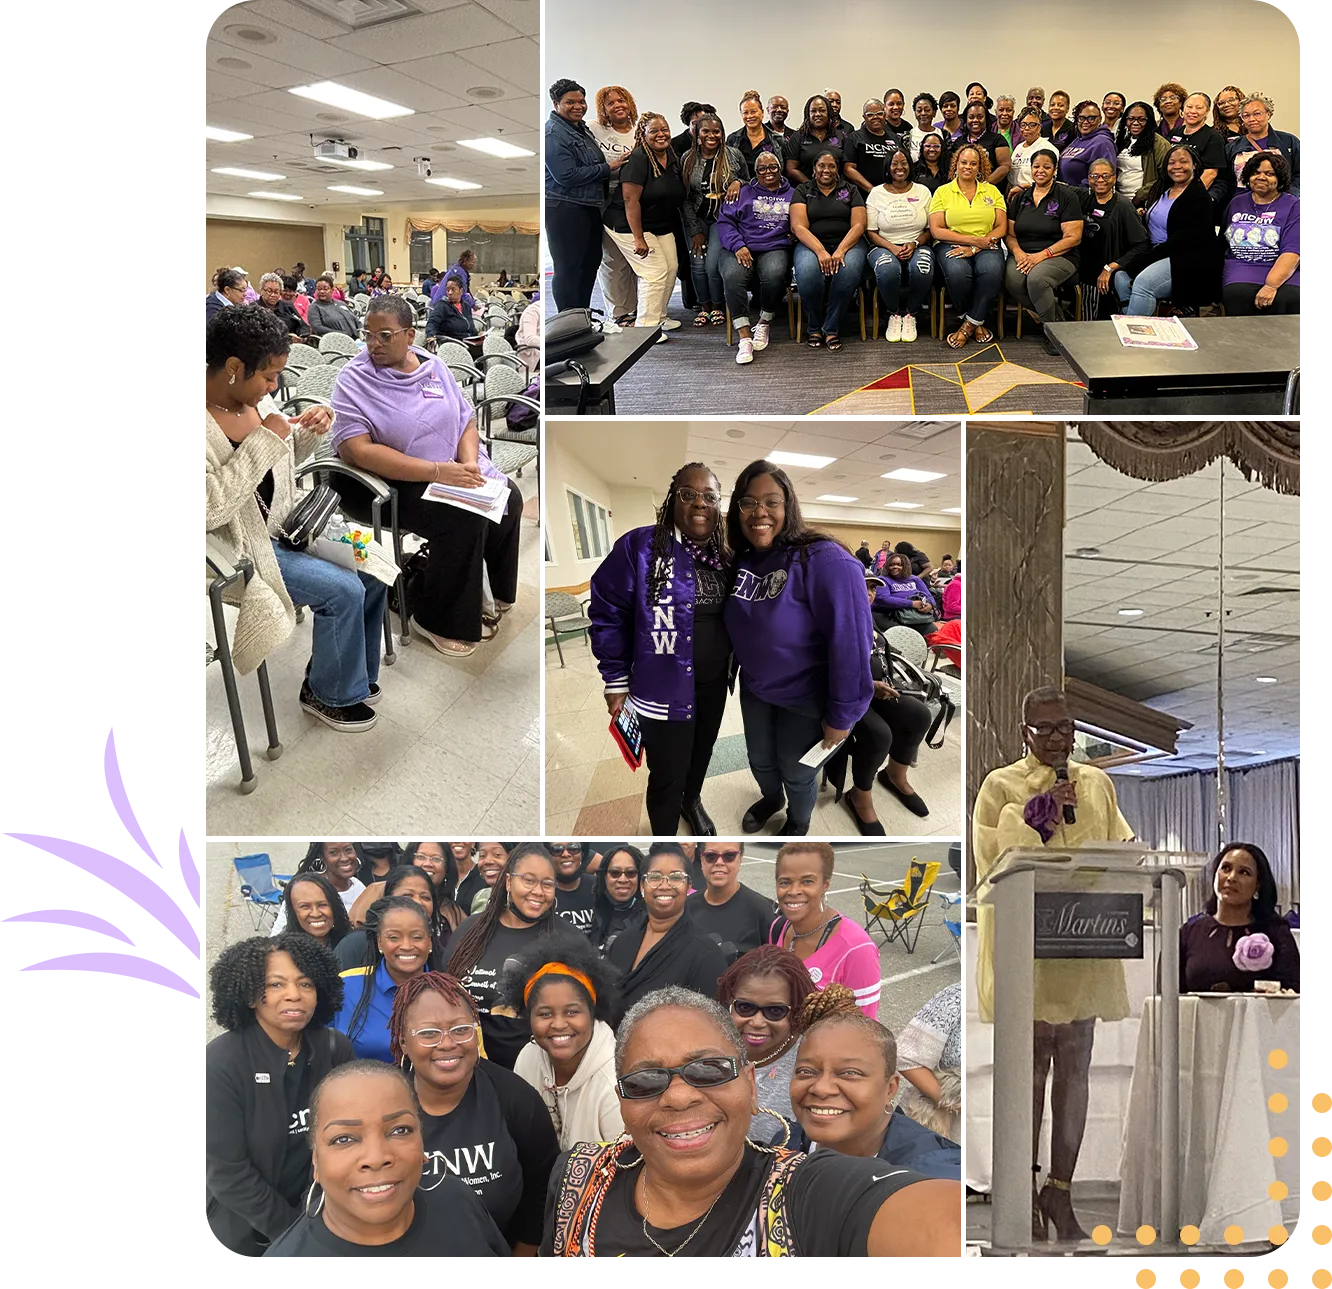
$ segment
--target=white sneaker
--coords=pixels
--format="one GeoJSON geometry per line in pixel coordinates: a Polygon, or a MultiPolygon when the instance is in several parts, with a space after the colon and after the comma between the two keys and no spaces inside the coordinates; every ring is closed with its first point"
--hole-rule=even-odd
{"type": "Polygon", "coordinates": [[[665,332],[661,332],[653,343],[658,344],[667,343],[670,338],[665,332]]]}
{"type": "Polygon", "coordinates": [[[602,334],[607,335],[611,335],[620,334],[624,329],[610,318],[602,319],[601,328],[602,334]]]}
{"type": "Polygon", "coordinates": [[[901,341],[906,342],[914,342],[918,335],[918,326],[916,317],[913,313],[903,316],[901,328],[901,341]]]}
{"type": "Polygon", "coordinates": [[[756,346],[754,340],[749,338],[740,338],[736,362],[742,365],[752,363],[756,346]]]}
{"type": "Polygon", "coordinates": [[[891,315],[888,320],[885,338],[887,342],[899,342],[902,338],[902,318],[898,315],[891,315]]]}
{"type": "Polygon", "coordinates": [[[755,351],[761,351],[768,347],[770,330],[770,324],[765,321],[759,321],[752,330],[752,346],[755,351]]]}
{"type": "Polygon", "coordinates": [[[665,318],[659,324],[660,328],[665,332],[672,331],[680,328],[682,324],[679,320],[669,318],[665,318]]]}

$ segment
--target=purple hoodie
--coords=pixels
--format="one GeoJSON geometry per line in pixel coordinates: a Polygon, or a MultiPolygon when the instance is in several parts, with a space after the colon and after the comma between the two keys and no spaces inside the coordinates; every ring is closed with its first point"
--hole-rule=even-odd
{"type": "Polygon", "coordinates": [[[780,187],[772,192],[761,188],[756,180],[751,180],[742,187],[735,201],[723,204],[717,222],[721,245],[733,254],[743,246],[753,253],[789,248],[795,240],[790,228],[789,210],[794,190],[788,180],[782,178],[780,187]]]}
{"type": "Polygon", "coordinates": [[[919,597],[925,600],[927,604],[935,605],[935,600],[928,587],[920,577],[914,575],[906,579],[892,578],[884,573],[885,585],[877,589],[875,599],[876,605],[892,608],[911,608],[913,598],[919,597]]]}
{"type": "Polygon", "coordinates": [[[1104,160],[1117,167],[1118,154],[1112,134],[1108,127],[1100,126],[1089,136],[1076,136],[1063,148],[1058,165],[1058,176],[1064,183],[1087,188],[1087,177],[1090,165],[1097,160],[1104,160]]]}
{"type": "Polygon", "coordinates": [[[837,542],[819,541],[801,550],[780,546],[763,553],[751,551],[739,558],[723,619],[741,670],[741,686],[762,700],[779,707],[815,707],[831,729],[849,729],[867,712],[873,693],[868,644],[873,632],[862,564],[837,542]]]}

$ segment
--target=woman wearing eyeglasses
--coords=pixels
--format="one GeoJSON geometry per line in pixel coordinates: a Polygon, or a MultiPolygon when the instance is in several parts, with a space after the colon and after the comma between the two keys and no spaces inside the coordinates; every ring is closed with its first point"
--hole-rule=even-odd
{"type": "Polygon", "coordinates": [[[643,854],[634,846],[615,844],[607,849],[594,876],[594,918],[590,940],[599,953],[605,953],[613,941],[630,923],[645,917],[639,883],[639,874],[644,862],[643,854]]]}
{"type": "Polygon", "coordinates": [[[1092,162],[1099,159],[1116,162],[1117,152],[1112,131],[1103,124],[1100,108],[1091,100],[1084,100],[1074,108],[1074,118],[1077,134],[1061,153],[1057,168],[1062,182],[1072,186],[1086,188],[1088,170],[1092,162]]]}
{"type": "Polygon", "coordinates": [[[649,992],[677,984],[712,998],[716,996],[717,982],[727,965],[718,945],[695,928],[685,909],[689,888],[688,859],[680,845],[660,842],[651,846],[640,875],[646,919],[627,927],[608,949],[607,960],[622,972],[620,1015],[649,992]]]}
{"type": "Polygon", "coordinates": [[[523,843],[515,846],[500,872],[484,910],[468,918],[456,931],[447,971],[463,983],[477,1007],[488,1059],[510,1070],[530,1033],[526,1022],[498,1003],[497,983],[505,961],[551,931],[555,919],[556,885],[555,866],[546,847],[538,843],[523,843]]]}
{"type": "MultiPolygon", "coordinates": [[[[1071,1183],[1086,1125],[1095,1020],[1121,1020],[1130,1015],[1123,966],[1117,959],[1038,959],[1033,963],[1035,991],[1032,1238],[1044,1242],[1052,1224],[1060,1241],[1086,1239],[1071,1203],[1071,1183]],[[1050,1161],[1047,1181],[1038,1193],[1036,1186],[1046,1083],[1053,1070],[1050,1161]]],[[[1133,831],[1119,810],[1112,779],[1096,766],[1072,761],[1075,726],[1063,691],[1052,686],[1028,692],[1023,702],[1020,730],[1027,753],[1020,761],[989,772],[973,806],[973,845],[978,881],[984,879],[1009,846],[1057,849],[1132,839],[1133,831]],[[1071,823],[1064,809],[1074,807],[1071,823]]],[[[978,909],[977,993],[981,1020],[992,1022],[995,984],[993,965],[994,931],[992,906],[982,903],[978,909]]]]}
{"type": "Polygon", "coordinates": [[[744,1042],[724,1007],[685,989],[669,988],[645,997],[620,1023],[617,1048],[617,1089],[628,1136],[608,1145],[582,1143],[558,1161],[548,1201],[542,1256],[752,1257],[757,1256],[958,1256],[962,1191],[957,1183],[925,1179],[910,1171],[826,1151],[808,1156],[746,1140],[759,1101],[744,1042]]]}
{"type": "Polygon", "coordinates": [[[696,929],[711,938],[721,949],[727,964],[764,943],[777,912],[773,900],[742,884],[739,879],[744,853],[743,843],[714,840],[696,845],[694,857],[699,876],[692,883],[696,889],[688,898],[686,908],[696,929]]]}
{"type": "Polygon", "coordinates": [[[1144,208],[1146,197],[1164,172],[1165,158],[1170,149],[1170,141],[1158,132],[1152,105],[1141,100],[1129,104],[1121,120],[1116,137],[1118,181],[1118,189],[1140,213],[1144,208]]]}
{"type": "Polygon", "coordinates": [[[703,463],[684,465],[673,477],[653,525],[633,529],[620,538],[590,579],[590,644],[603,680],[608,713],[616,718],[627,702],[637,718],[648,768],[646,806],[653,836],[674,836],[683,817],[692,836],[715,835],[716,829],[700,797],[726,703],[731,644],[723,619],[729,556],[721,523],[719,483],[703,463]]]}
{"type": "Polygon", "coordinates": [[[477,1195],[517,1256],[534,1256],[540,1240],[547,1181],[559,1148],[549,1115],[536,1090],[514,1073],[483,1058],[480,1048],[480,1023],[475,1003],[460,982],[445,973],[432,973],[413,980],[397,993],[389,1023],[391,1057],[408,1072],[421,1107],[421,1141],[424,1157],[420,1189],[428,1192],[449,1177],[457,1177],[477,1195]]]}
{"type": "Polygon", "coordinates": [[[608,1022],[618,1005],[617,974],[583,936],[559,930],[509,961],[499,984],[505,1003],[529,1022],[533,1037],[519,1055],[514,1071],[539,1093],[559,1139],[559,1147],[566,1150],[583,1141],[612,1141],[623,1132],[623,1122],[615,1090],[614,1055],[615,1036],[608,1022]]]}

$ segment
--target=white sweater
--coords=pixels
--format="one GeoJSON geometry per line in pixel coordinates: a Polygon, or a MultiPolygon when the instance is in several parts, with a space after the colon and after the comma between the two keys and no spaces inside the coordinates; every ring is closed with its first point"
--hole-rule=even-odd
{"type": "Polygon", "coordinates": [[[561,1150],[567,1150],[577,1143],[589,1141],[606,1142],[615,1140],[624,1130],[615,1084],[614,1063],[615,1034],[605,1022],[596,1021],[592,1038],[572,1079],[564,1087],[556,1087],[553,1065],[550,1056],[533,1041],[522,1048],[514,1067],[515,1072],[538,1091],[551,1114],[558,1135],[561,1150]]]}

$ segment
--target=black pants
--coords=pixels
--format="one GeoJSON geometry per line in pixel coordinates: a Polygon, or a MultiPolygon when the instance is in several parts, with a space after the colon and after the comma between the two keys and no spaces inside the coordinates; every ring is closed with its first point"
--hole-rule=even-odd
{"type": "Polygon", "coordinates": [[[548,198],[545,203],[545,232],[553,264],[552,290],[557,310],[589,307],[602,256],[602,225],[599,208],[548,198]]]}
{"type": "Polygon", "coordinates": [[[850,736],[852,777],[856,788],[864,792],[872,788],[876,774],[891,754],[892,761],[910,766],[915,763],[921,742],[927,732],[931,719],[930,709],[922,700],[905,694],[897,700],[873,700],[869,709],[853,728],[850,736]]]}
{"type": "Polygon", "coordinates": [[[494,599],[510,603],[516,599],[521,519],[523,500],[516,486],[509,480],[509,500],[503,520],[497,524],[484,516],[423,499],[423,483],[397,483],[399,524],[429,541],[429,559],[420,592],[410,608],[419,626],[439,636],[471,643],[481,639],[482,569],[487,569],[494,599]]]}
{"type": "Polygon", "coordinates": [[[725,678],[718,681],[695,686],[695,720],[689,721],[640,720],[640,725],[649,773],[646,802],[652,834],[659,837],[675,837],[683,801],[692,801],[700,795],[728,698],[725,678]]]}
{"type": "Polygon", "coordinates": [[[933,634],[935,627],[934,622],[917,624],[902,623],[898,618],[896,609],[890,608],[884,608],[876,605],[872,607],[872,619],[875,626],[879,631],[886,632],[890,627],[906,625],[924,635],[933,634]]]}
{"type": "Polygon", "coordinates": [[[1278,288],[1273,302],[1265,309],[1258,309],[1254,302],[1260,285],[1251,283],[1232,283],[1222,287],[1222,299],[1227,317],[1236,316],[1267,316],[1291,314],[1299,315],[1300,310],[1299,299],[1300,287],[1286,283],[1278,288]]]}

